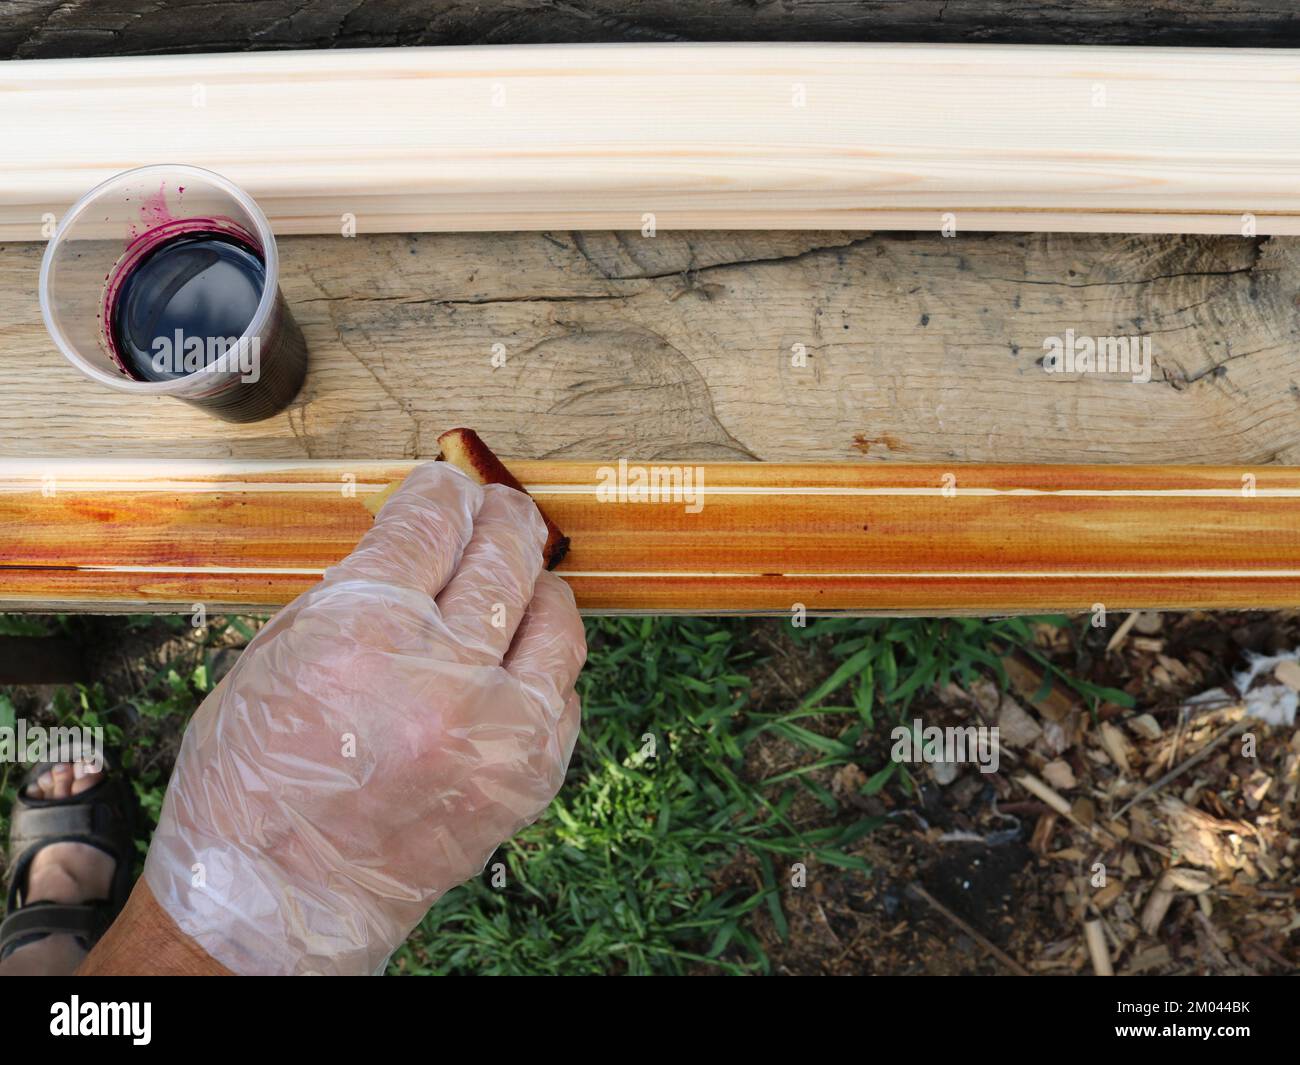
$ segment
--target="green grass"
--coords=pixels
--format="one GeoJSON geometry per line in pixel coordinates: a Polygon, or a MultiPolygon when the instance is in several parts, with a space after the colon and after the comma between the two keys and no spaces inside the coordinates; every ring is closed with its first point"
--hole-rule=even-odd
{"type": "MultiPolygon", "coordinates": [[[[879,821],[839,802],[826,786],[827,772],[854,762],[868,775],[864,793],[914,786],[904,767],[868,758],[864,750],[871,733],[899,721],[915,699],[952,679],[967,684],[978,675],[1000,677],[999,655],[1014,646],[1034,653],[1028,621],[823,619],[799,629],[782,622],[737,619],[651,618],[588,620],[589,661],[579,683],[584,723],[565,787],[543,817],[500,848],[484,874],[444,896],[394,957],[391,971],[412,974],[666,974],[700,970],[765,973],[771,965],[754,927],[757,914],[781,937],[788,931],[781,896],[794,864],[868,871],[854,847],[879,821]],[[751,682],[767,665],[779,673],[783,662],[769,651],[769,638],[783,624],[801,661],[819,664],[821,681],[800,697],[755,699],[751,682]],[[746,753],[758,742],[779,742],[795,755],[763,781],[746,772],[746,753]],[[492,872],[504,865],[504,884],[492,872]]],[[[65,690],[52,711],[61,724],[102,724],[124,748],[124,762],[144,806],[156,818],[170,766],[162,756],[209,687],[211,637],[149,678],[142,692],[115,703],[98,685],[65,690]]],[[[3,767],[4,812],[13,799],[14,767],[3,767]]],[[[0,725],[13,717],[13,704],[0,689],[0,725]]],[[[241,619],[213,619],[216,636],[229,625],[249,631],[241,619]]],[[[1074,686],[1088,698],[1110,698],[1112,693],[1074,686]]]]}
{"type": "Polygon", "coordinates": [[[969,618],[939,619],[865,619],[837,618],[821,619],[793,634],[804,643],[825,638],[834,640],[830,653],[841,661],[836,670],[804,700],[806,705],[818,705],[832,695],[849,688],[853,709],[872,727],[877,701],[901,714],[920,691],[944,687],[952,680],[967,688],[979,675],[991,676],[1005,687],[1006,677],[999,657],[1015,648],[1033,660],[1043,672],[1043,689],[1035,697],[1045,697],[1055,683],[1071,689],[1092,706],[1104,700],[1131,707],[1133,699],[1124,692],[1094,685],[1061,670],[1034,647],[1033,625],[1040,622],[1066,628],[1072,621],[1065,615],[1030,618],[1010,618],[993,621],[969,618]]]}
{"type": "MultiPolygon", "coordinates": [[[[752,658],[741,646],[749,624],[708,619],[598,619],[587,622],[591,656],[580,683],[585,722],[566,787],[545,816],[499,850],[507,871],[505,886],[493,887],[490,872],[451,894],[437,905],[393,961],[406,972],[553,973],[675,973],[706,963],[728,972],[765,971],[766,959],[744,919],[761,905],[783,926],[777,880],[794,860],[863,867],[845,848],[874,825],[860,817],[802,834],[787,817],[797,780],[762,788],[742,776],[745,746],[763,729],[794,725],[798,712],[761,716],[746,712],[748,680],[740,671],[752,658]],[[735,887],[719,883],[715,876],[743,850],[757,862],[762,886],[735,887]]],[[[827,764],[853,757],[852,745],[818,737],[827,764]]]]}
{"type": "MultiPolygon", "coordinates": [[[[394,959],[394,970],[415,973],[678,973],[703,965],[729,972],[766,972],[769,963],[746,918],[763,906],[780,933],[787,929],[780,892],[794,862],[867,870],[850,848],[879,821],[850,813],[814,778],[863,757],[858,742],[884,718],[893,725],[919,693],[953,679],[967,684],[979,674],[1002,676],[997,652],[1033,644],[1032,628],[1026,620],[822,619],[790,632],[809,649],[825,648],[834,665],[823,682],[783,712],[759,712],[749,704],[746,668],[755,664],[745,638],[752,627],[773,622],[666,619],[598,619],[587,622],[591,655],[581,683],[585,724],[565,788],[545,817],[504,846],[489,865],[505,864],[505,885],[494,886],[490,871],[441,900],[394,959]],[[744,751],[764,732],[801,747],[810,756],[798,766],[755,783],[743,776],[744,751]],[[801,788],[825,808],[827,824],[802,833],[791,823],[790,810],[801,788]],[[739,887],[717,874],[745,857],[758,864],[759,880],[739,887]],[[644,757],[648,737],[654,737],[656,757],[644,757]]],[[[869,765],[865,793],[877,792],[889,782],[908,792],[913,784],[901,765],[869,765]]]]}

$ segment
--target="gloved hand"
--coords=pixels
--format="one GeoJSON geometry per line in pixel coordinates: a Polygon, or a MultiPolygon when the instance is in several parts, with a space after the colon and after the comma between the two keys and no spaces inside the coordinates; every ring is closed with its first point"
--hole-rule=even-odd
{"type": "Polygon", "coordinates": [[[237,973],[377,973],[440,894],[481,871],[496,846],[543,812],[562,783],[580,723],[574,683],[587,654],[583,629],[568,585],[540,567],[545,527],[531,499],[502,485],[481,486],[443,462],[417,468],[390,499],[353,554],[269,622],[199,709],[186,733],[145,867],[145,881],[162,908],[209,954],[237,973]]]}

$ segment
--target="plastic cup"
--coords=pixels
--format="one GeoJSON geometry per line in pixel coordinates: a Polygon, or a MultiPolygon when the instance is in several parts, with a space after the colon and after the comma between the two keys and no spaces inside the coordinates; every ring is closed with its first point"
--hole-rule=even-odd
{"type": "Polygon", "coordinates": [[[141,396],[168,396],[185,401],[225,421],[250,422],[273,416],[291,403],[305,377],[307,358],[305,340],[278,288],[278,248],[266,217],[252,198],[230,181],[211,171],[184,165],[152,165],[124,172],[96,186],[71,208],[47,247],[41,269],[39,290],[43,317],[49,333],[66,358],[86,376],[118,391],[141,396]],[[241,337],[225,356],[184,375],[164,380],[138,380],[116,352],[110,317],[115,295],[130,272],[158,247],[180,236],[216,232],[248,245],[262,259],[266,279],[256,311],[241,337]]]}

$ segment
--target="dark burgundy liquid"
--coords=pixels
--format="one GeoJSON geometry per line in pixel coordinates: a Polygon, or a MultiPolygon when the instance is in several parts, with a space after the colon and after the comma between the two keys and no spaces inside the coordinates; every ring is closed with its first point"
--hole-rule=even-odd
{"type": "Polygon", "coordinates": [[[186,375],[184,371],[154,366],[155,340],[161,337],[170,343],[178,331],[185,337],[208,338],[239,338],[256,314],[265,284],[265,266],[260,256],[251,248],[232,238],[208,233],[183,234],[159,246],[134,267],[121,284],[112,309],[112,328],[116,350],[131,376],[143,381],[169,380],[186,375]]]}
{"type": "MultiPolygon", "coordinates": [[[[221,337],[232,345],[252,323],[266,284],[265,265],[259,251],[232,235],[201,230],[186,232],[164,241],[128,269],[111,301],[110,324],[114,350],[130,377],[143,381],[162,381],[185,377],[217,359],[223,347],[209,344],[221,337]],[[155,358],[161,339],[175,347],[178,339],[200,338],[204,344],[203,351],[187,365],[155,358]]],[[[260,372],[256,381],[239,379],[215,394],[189,400],[219,417],[232,421],[254,421],[278,413],[295,397],[306,371],[306,350],[302,335],[281,297],[277,299],[269,328],[256,352],[260,372]]]]}

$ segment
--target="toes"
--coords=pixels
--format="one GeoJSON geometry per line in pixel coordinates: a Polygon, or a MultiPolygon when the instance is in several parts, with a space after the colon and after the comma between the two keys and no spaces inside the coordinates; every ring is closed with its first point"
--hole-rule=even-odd
{"type": "Polygon", "coordinates": [[[69,797],[71,793],[71,788],[74,778],[74,771],[71,763],[62,763],[53,767],[52,771],[53,777],[53,792],[46,795],[47,798],[61,799],[69,797]]]}
{"type": "Polygon", "coordinates": [[[52,797],[54,786],[54,778],[52,772],[47,770],[39,775],[34,783],[29,786],[27,792],[28,796],[32,798],[41,799],[52,797]]]}
{"type": "Polygon", "coordinates": [[[84,762],[78,762],[73,765],[74,780],[71,787],[71,794],[76,795],[85,791],[99,782],[102,773],[84,762]]]}
{"type": "Polygon", "coordinates": [[[102,769],[96,769],[90,763],[78,762],[59,764],[40,774],[35,781],[26,788],[26,796],[36,799],[58,799],[67,798],[85,791],[100,781],[102,769]]]}

